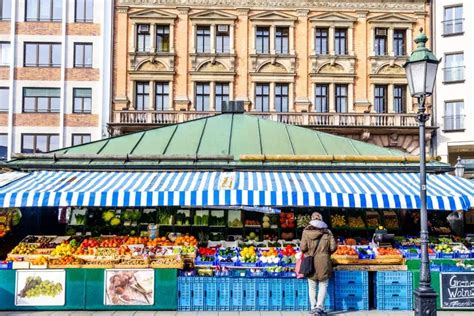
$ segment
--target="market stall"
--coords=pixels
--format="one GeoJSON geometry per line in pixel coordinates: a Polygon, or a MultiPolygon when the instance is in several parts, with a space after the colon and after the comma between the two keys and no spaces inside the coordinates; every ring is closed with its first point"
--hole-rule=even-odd
{"type": "MultiPolygon", "coordinates": [[[[299,239],[312,211],[320,211],[341,244],[333,257],[338,270],[332,282],[327,309],[412,309],[410,299],[417,271],[408,271],[406,260],[419,258],[418,243],[407,235],[419,204],[417,158],[395,151],[339,137],[238,114],[223,115],[114,138],[36,156],[24,155],[9,163],[12,167],[33,172],[0,188],[0,206],[57,213],[63,229],[50,236],[19,231],[17,246],[12,247],[1,272],[16,278],[16,290],[9,286],[0,290],[9,302],[9,308],[35,308],[34,302],[47,271],[65,271],[46,280],[52,296],[66,295],[54,305],[62,309],[70,309],[67,289],[76,286],[68,283],[71,278],[84,284],[85,293],[76,309],[107,309],[111,306],[144,306],[155,309],[205,310],[302,310],[309,309],[305,281],[297,279],[294,268],[299,251],[299,239]],[[156,301],[158,290],[174,294],[174,298],[161,303],[156,301]],[[99,293],[89,293],[88,283],[96,282],[99,293]],[[368,287],[376,285],[374,296],[368,287]],[[391,292],[381,290],[393,286],[391,292]],[[394,296],[408,299],[392,300],[394,296]]],[[[432,225],[435,235],[451,234],[450,228],[440,221],[451,211],[467,211],[474,201],[472,183],[446,174],[450,166],[433,161],[428,164],[428,207],[441,224],[432,225]]],[[[432,241],[433,256],[463,260],[464,267],[457,265],[459,272],[468,270],[472,253],[469,241],[438,239],[432,241]]]]}

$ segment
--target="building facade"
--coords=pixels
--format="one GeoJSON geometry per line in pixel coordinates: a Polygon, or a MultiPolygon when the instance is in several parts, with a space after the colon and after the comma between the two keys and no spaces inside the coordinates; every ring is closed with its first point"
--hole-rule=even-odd
{"type": "Polygon", "coordinates": [[[438,58],[442,58],[436,86],[436,122],[439,127],[437,134],[437,154],[442,157],[443,161],[448,162],[454,165],[458,156],[462,158],[469,172],[474,173],[474,115],[474,108],[472,104],[474,100],[473,84],[474,80],[472,69],[474,65],[474,22],[468,13],[474,11],[474,5],[473,1],[435,0],[433,4],[434,30],[436,35],[435,42],[435,52],[438,58]]]}
{"type": "Polygon", "coordinates": [[[100,139],[105,136],[111,95],[111,65],[113,0],[0,0],[0,141],[1,155],[3,159],[9,158],[14,153],[38,153],[100,139]]]}
{"type": "MultiPolygon", "coordinates": [[[[194,0],[183,2],[175,0],[117,0],[115,8],[113,78],[113,93],[110,128],[111,133],[119,134],[154,126],[171,124],[220,112],[223,101],[234,100],[243,101],[248,113],[282,122],[309,127],[417,154],[418,150],[418,130],[415,118],[416,106],[408,91],[403,66],[414,46],[413,40],[421,27],[430,35],[430,5],[424,0],[387,1],[363,0],[356,1],[284,0],[270,2],[266,1],[194,0]]],[[[434,129],[430,124],[427,135],[428,144],[434,129]]]]}

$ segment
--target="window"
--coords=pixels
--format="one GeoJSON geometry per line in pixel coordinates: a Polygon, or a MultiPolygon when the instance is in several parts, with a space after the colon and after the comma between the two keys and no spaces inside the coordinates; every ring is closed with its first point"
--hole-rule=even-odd
{"type": "Polygon", "coordinates": [[[136,82],[136,98],[135,96],[136,104],[136,110],[142,110],[140,111],[147,110],[149,107],[149,82],[136,82]]]}
{"type": "Polygon", "coordinates": [[[393,96],[393,109],[395,113],[406,113],[406,85],[394,85],[393,96]]]}
{"type": "Polygon", "coordinates": [[[73,112],[76,113],[91,113],[92,101],[92,89],[90,88],[74,88],[73,91],[73,112]]]}
{"type": "Polygon", "coordinates": [[[376,57],[377,56],[383,56],[387,55],[387,29],[385,28],[376,28],[375,31],[374,48],[376,57]]]}
{"type": "Polygon", "coordinates": [[[460,81],[464,80],[464,57],[463,53],[455,53],[453,54],[449,54],[445,55],[444,81],[447,82],[460,81]]]}
{"type": "Polygon", "coordinates": [[[347,29],[343,28],[336,28],[335,31],[335,54],[338,55],[347,55],[347,29]]]}
{"type": "Polygon", "coordinates": [[[210,26],[198,26],[197,28],[196,41],[196,48],[198,53],[209,53],[211,49],[211,41],[210,26]]]}
{"type": "Polygon", "coordinates": [[[348,86],[344,84],[339,84],[335,85],[335,94],[336,106],[335,108],[336,112],[347,112],[348,108],[348,86]]]}
{"type": "Polygon", "coordinates": [[[444,28],[444,35],[450,35],[459,34],[463,32],[463,6],[454,6],[452,7],[446,7],[444,10],[444,22],[443,20],[444,28]]]}
{"type": "Polygon", "coordinates": [[[92,43],[75,43],[74,46],[74,67],[77,68],[92,68],[93,47],[92,43]]]}
{"type": "Polygon", "coordinates": [[[317,84],[315,87],[315,109],[313,109],[317,112],[329,112],[329,95],[328,97],[329,86],[326,84],[317,84]]]}
{"type": "Polygon", "coordinates": [[[11,19],[11,0],[0,0],[0,20],[7,21],[11,19]]]}
{"type": "Polygon", "coordinates": [[[9,109],[9,88],[7,87],[0,87],[0,111],[8,111],[9,109]]]}
{"type": "Polygon", "coordinates": [[[220,112],[222,109],[222,104],[229,101],[229,83],[216,83],[215,86],[215,109],[220,112]]]}
{"type": "Polygon", "coordinates": [[[62,20],[62,8],[63,0],[26,0],[26,21],[49,21],[58,22],[62,20]]]}
{"type": "Polygon", "coordinates": [[[315,48],[316,54],[323,55],[327,55],[328,53],[328,28],[316,28],[315,37],[316,35],[315,42],[315,48]]]}
{"type": "Polygon", "coordinates": [[[195,109],[198,111],[209,111],[210,105],[210,83],[208,82],[198,82],[200,83],[196,83],[195,102],[195,109]]]}
{"type": "Polygon", "coordinates": [[[394,30],[393,39],[393,47],[395,56],[402,56],[406,55],[405,42],[405,37],[406,31],[402,29],[396,29],[394,30]]]}
{"type": "Polygon", "coordinates": [[[22,134],[22,142],[21,153],[43,153],[55,150],[59,148],[59,134],[22,134]]]}
{"type": "Polygon", "coordinates": [[[255,89],[255,110],[259,112],[265,112],[269,111],[269,101],[270,103],[269,97],[270,85],[267,83],[257,83],[255,89]]]}
{"type": "Polygon", "coordinates": [[[25,43],[24,47],[25,51],[25,58],[24,67],[61,67],[61,44],[57,43],[25,43]]]}
{"type": "Polygon", "coordinates": [[[445,102],[445,109],[444,126],[444,130],[449,131],[456,130],[460,130],[464,129],[464,117],[463,113],[464,111],[464,101],[451,101],[449,102],[445,102]]]}
{"type": "Polygon", "coordinates": [[[275,45],[276,53],[279,54],[288,54],[289,52],[289,28],[287,27],[276,27],[275,32],[275,45]]]}
{"type": "Polygon", "coordinates": [[[80,23],[91,23],[93,22],[93,18],[94,2],[93,0],[76,0],[75,3],[75,22],[80,23]]]}
{"type": "Polygon", "coordinates": [[[155,85],[155,110],[163,111],[164,110],[169,108],[169,83],[167,82],[156,82],[155,85]]]}
{"type": "Polygon", "coordinates": [[[10,43],[8,42],[0,42],[0,66],[8,66],[10,63],[10,43]]]}
{"type": "Polygon", "coordinates": [[[169,25],[157,25],[156,28],[156,46],[157,52],[169,52],[170,48],[170,32],[169,25]]]}
{"type": "Polygon", "coordinates": [[[385,85],[376,85],[375,88],[374,94],[375,98],[374,102],[375,106],[375,112],[378,113],[387,113],[387,86],[385,85]]]}
{"type": "Polygon", "coordinates": [[[219,53],[230,53],[230,38],[229,25],[217,25],[216,28],[216,52],[219,53]]]}
{"type": "Polygon", "coordinates": [[[275,86],[275,110],[278,112],[288,112],[289,110],[289,85],[285,83],[277,83],[275,86]]]}
{"type": "Polygon", "coordinates": [[[89,134],[72,134],[72,146],[80,145],[82,144],[89,143],[91,140],[91,135],[89,134]]]}
{"type": "Polygon", "coordinates": [[[137,52],[148,52],[150,49],[150,25],[148,24],[138,24],[137,27],[137,39],[136,37],[137,46],[136,48],[137,52]]]}
{"type": "Polygon", "coordinates": [[[257,27],[256,32],[256,52],[260,54],[267,54],[271,51],[269,51],[270,41],[269,42],[270,36],[269,38],[270,31],[269,27],[257,27]]]}
{"type": "Polygon", "coordinates": [[[60,112],[60,88],[23,88],[23,112],[28,113],[37,113],[60,112]]]}
{"type": "Polygon", "coordinates": [[[8,148],[8,135],[6,134],[0,134],[0,160],[7,160],[8,148]]]}

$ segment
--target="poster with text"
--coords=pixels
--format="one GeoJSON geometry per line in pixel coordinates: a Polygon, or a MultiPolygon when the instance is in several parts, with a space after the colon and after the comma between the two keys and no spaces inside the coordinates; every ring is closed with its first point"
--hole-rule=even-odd
{"type": "Polygon", "coordinates": [[[154,269],[107,269],[105,272],[105,295],[104,299],[105,305],[154,305],[154,269]]]}
{"type": "Polygon", "coordinates": [[[16,306],[65,306],[65,294],[66,274],[65,270],[19,270],[16,272],[15,303],[16,306]]]}

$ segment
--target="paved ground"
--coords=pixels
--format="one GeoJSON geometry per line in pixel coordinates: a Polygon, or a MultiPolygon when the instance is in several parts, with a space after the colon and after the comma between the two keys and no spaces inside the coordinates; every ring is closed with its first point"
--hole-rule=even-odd
{"type": "MultiPolygon", "coordinates": [[[[24,316],[28,315],[39,316],[307,316],[309,313],[301,312],[278,312],[274,311],[264,312],[212,312],[208,311],[198,312],[145,312],[141,311],[137,312],[130,311],[110,312],[112,311],[102,312],[86,312],[82,311],[72,312],[58,311],[56,312],[0,312],[0,316],[24,316]]],[[[413,316],[413,312],[394,312],[372,311],[366,311],[364,312],[337,312],[329,313],[329,315],[366,316],[413,316]]],[[[459,312],[452,311],[448,312],[438,312],[438,316],[462,316],[473,315],[473,311],[467,312],[459,312]]]]}

